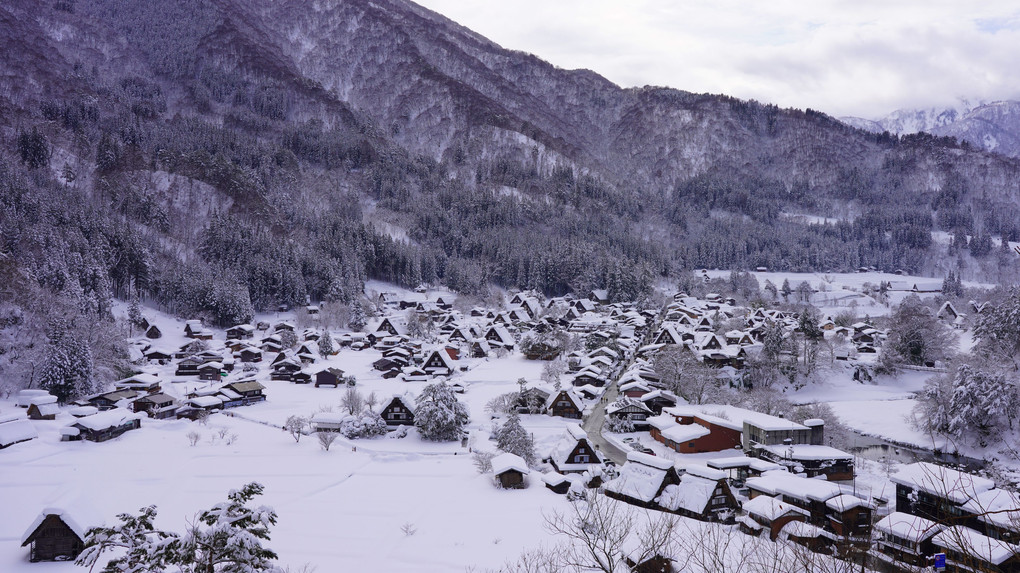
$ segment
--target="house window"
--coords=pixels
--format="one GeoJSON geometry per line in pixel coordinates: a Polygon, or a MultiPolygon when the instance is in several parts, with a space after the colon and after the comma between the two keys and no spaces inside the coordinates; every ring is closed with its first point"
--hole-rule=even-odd
{"type": "Polygon", "coordinates": [[[589,463],[589,456],[587,455],[579,455],[575,457],[577,463],[581,464],[585,464],[589,463]]]}

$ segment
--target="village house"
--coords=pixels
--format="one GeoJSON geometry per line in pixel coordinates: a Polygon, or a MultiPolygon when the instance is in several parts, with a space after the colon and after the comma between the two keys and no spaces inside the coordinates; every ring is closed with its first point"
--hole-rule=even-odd
{"type": "Polygon", "coordinates": [[[174,417],[178,408],[176,400],[171,396],[161,393],[153,393],[137,399],[132,402],[132,408],[135,413],[146,413],[150,418],[157,419],[164,419],[174,417]]]}
{"type": "Polygon", "coordinates": [[[932,556],[937,552],[932,538],[946,527],[928,519],[900,512],[894,512],[873,524],[877,535],[875,546],[877,550],[895,562],[916,567],[928,567],[932,562],[932,556]]]}
{"type": "Polygon", "coordinates": [[[807,512],[800,508],[784,502],[774,497],[766,495],[760,495],[743,503],[742,510],[747,514],[738,519],[741,531],[753,535],[757,535],[763,530],[767,530],[772,541],[776,540],[780,532],[786,524],[792,521],[807,521],[807,512]]]}
{"type": "Polygon", "coordinates": [[[409,426],[414,425],[415,400],[410,395],[394,395],[388,402],[383,402],[378,412],[388,426],[398,426],[402,425],[409,426]]]}
{"type": "Polygon", "coordinates": [[[946,554],[947,570],[960,572],[993,573],[1015,573],[1020,571],[1020,546],[985,536],[974,530],[958,524],[946,528],[934,535],[932,539],[934,546],[946,554]]]}
{"type": "Polygon", "coordinates": [[[625,463],[619,471],[619,476],[605,483],[604,490],[606,496],[634,505],[650,509],[658,509],[657,501],[667,486],[679,484],[681,480],[673,461],[637,452],[629,452],[625,463]]]}
{"type": "Polygon", "coordinates": [[[135,398],[139,393],[134,390],[118,390],[99,394],[76,401],[75,404],[80,405],[89,405],[94,406],[101,411],[109,410],[117,407],[122,402],[126,405],[128,400],[135,398]]]}
{"type": "Polygon", "coordinates": [[[727,473],[694,464],[681,467],[680,483],[668,485],[664,488],[657,502],[661,508],[687,517],[704,521],[725,521],[733,517],[736,510],[739,506],[727,482],[727,473]]]}
{"type": "Polygon", "coordinates": [[[786,467],[790,469],[802,471],[808,477],[824,476],[828,481],[848,481],[854,478],[854,468],[853,455],[828,446],[809,444],[785,444],[769,446],[760,445],[756,446],[755,451],[760,458],[786,467]]]}
{"type": "Polygon", "coordinates": [[[31,398],[27,413],[30,420],[55,420],[56,416],[59,412],[59,406],[57,403],[57,397],[48,394],[44,396],[35,396],[31,398]]]}
{"type": "Polygon", "coordinates": [[[457,370],[453,360],[445,349],[440,349],[431,352],[422,364],[422,369],[429,374],[433,376],[449,376],[457,370]]]}
{"type": "Polygon", "coordinates": [[[550,397],[549,401],[546,405],[546,409],[551,416],[556,416],[574,419],[581,419],[583,415],[584,407],[582,399],[571,389],[564,389],[550,397]]]}
{"type": "Polygon", "coordinates": [[[566,432],[550,453],[548,460],[556,472],[563,474],[582,473],[592,468],[603,463],[603,459],[599,451],[595,449],[590,441],[586,432],[577,423],[571,423],[566,425],[566,432]]]}
{"type": "Polygon", "coordinates": [[[1020,496],[1012,491],[996,488],[976,494],[961,506],[963,511],[972,516],[965,524],[989,537],[1002,540],[1016,544],[1020,539],[1020,496]]]}
{"type": "Polygon", "coordinates": [[[706,461],[706,466],[727,472],[731,485],[735,487],[742,487],[747,479],[751,477],[757,477],[768,471],[781,470],[783,466],[761,459],[741,455],[714,459],[706,461]]]}
{"type": "Polygon", "coordinates": [[[741,444],[741,425],[730,420],[703,413],[691,407],[679,406],[672,408],[665,408],[662,414],[648,419],[651,437],[679,453],[697,453],[729,450],[741,444]]]}
{"type": "Polygon", "coordinates": [[[970,514],[964,507],[967,502],[982,493],[994,489],[994,482],[989,479],[926,462],[917,462],[902,467],[889,478],[896,486],[896,511],[926,518],[938,522],[952,521],[956,523],[963,523],[970,514]]]}
{"type": "Polygon", "coordinates": [[[87,530],[72,518],[67,511],[59,508],[46,508],[32,523],[25,532],[21,541],[21,547],[30,546],[30,562],[47,561],[73,561],[83,550],[87,530]]]}
{"type": "Polygon", "coordinates": [[[74,423],[68,425],[62,436],[62,441],[68,441],[85,440],[97,442],[104,442],[115,438],[129,431],[140,428],[141,423],[138,415],[122,408],[115,408],[77,419],[74,423]]]}
{"type": "Polygon", "coordinates": [[[226,339],[231,340],[240,340],[253,338],[256,330],[254,325],[248,324],[241,324],[228,328],[226,331],[226,339]]]}
{"type": "Polygon", "coordinates": [[[114,382],[114,388],[120,390],[134,390],[140,392],[156,392],[160,391],[160,382],[159,377],[152,373],[144,372],[114,382]]]}
{"type": "Polygon", "coordinates": [[[614,402],[606,407],[605,412],[607,420],[611,420],[620,423],[626,420],[632,424],[634,429],[640,431],[647,430],[649,426],[647,419],[652,415],[651,410],[640,401],[633,398],[624,397],[619,398],[614,402]]]}
{"type": "Polygon", "coordinates": [[[324,367],[314,372],[315,387],[326,386],[331,386],[336,387],[340,386],[343,381],[344,375],[344,371],[335,367],[324,367]]]}
{"type": "Polygon", "coordinates": [[[242,405],[248,405],[266,400],[266,396],[263,394],[264,386],[258,382],[253,380],[239,381],[226,384],[220,390],[229,390],[237,394],[241,397],[242,405]]]}

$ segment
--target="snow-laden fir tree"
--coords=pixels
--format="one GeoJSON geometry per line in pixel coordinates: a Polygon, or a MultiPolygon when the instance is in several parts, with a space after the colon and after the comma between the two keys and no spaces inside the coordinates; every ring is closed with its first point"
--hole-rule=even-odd
{"type": "Polygon", "coordinates": [[[95,376],[92,353],[87,343],[80,339],[62,321],[52,324],[41,374],[39,380],[39,386],[56,396],[62,404],[95,392],[98,386],[95,376]]]}
{"type": "Polygon", "coordinates": [[[264,506],[252,507],[249,503],[264,491],[261,484],[253,482],[228,494],[228,499],[199,514],[190,524],[185,534],[158,530],[152,525],[156,515],[155,506],[142,508],[138,516],[123,514],[117,516],[121,523],[108,527],[93,527],[85,535],[85,547],[76,564],[93,568],[104,552],[114,550],[119,554],[107,563],[101,573],[157,573],[169,569],[182,573],[255,573],[277,571],[275,552],[263,546],[263,542],[269,540],[269,528],[277,522],[277,514],[272,508],[264,506]]]}
{"type": "Polygon", "coordinates": [[[335,348],[334,341],[331,334],[327,331],[323,330],[318,341],[318,351],[321,356],[325,358],[331,355],[335,352],[335,348]]]}
{"type": "Polygon", "coordinates": [[[176,559],[187,566],[183,570],[195,573],[251,573],[274,570],[277,554],[262,543],[269,540],[269,528],[277,522],[277,514],[271,507],[263,506],[252,507],[248,504],[263,492],[264,487],[255,481],[228,493],[228,499],[201,513],[181,538],[176,559]]]}
{"type": "Polygon", "coordinates": [[[530,465],[534,463],[536,457],[533,438],[522,426],[518,414],[514,411],[502,426],[495,432],[496,444],[500,450],[520,456],[530,465]]]}
{"type": "Polygon", "coordinates": [[[367,318],[364,309],[358,300],[353,300],[349,305],[349,310],[350,312],[347,326],[353,331],[357,332],[362,330],[367,323],[367,318]]]}
{"type": "Polygon", "coordinates": [[[423,439],[435,441],[453,441],[461,438],[463,428],[469,420],[469,414],[466,406],[458,401],[453,391],[446,382],[442,381],[426,386],[416,400],[415,425],[423,439]]]}

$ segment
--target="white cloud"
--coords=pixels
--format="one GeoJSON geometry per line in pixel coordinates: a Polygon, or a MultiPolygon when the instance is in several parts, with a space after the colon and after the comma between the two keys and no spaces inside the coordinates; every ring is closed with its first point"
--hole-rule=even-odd
{"type": "Polygon", "coordinates": [[[771,0],[764,2],[737,0],[634,0],[627,2],[600,0],[420,0],[422,4],[509,48],[528,51],[563,68],[590,68],[622,86],[663,85],[695,92],[721,93],[801,108],[810,107],[836,115],[880,116],[897,108],[947,104],[959,98],[995,100],[1020,97],[1020,75],[1012,74],[1020,48],[1020,11],[1014,1],[991,0],[973,4],[951,0],[858,0],[852,3],[834,0],[771,0]]]}

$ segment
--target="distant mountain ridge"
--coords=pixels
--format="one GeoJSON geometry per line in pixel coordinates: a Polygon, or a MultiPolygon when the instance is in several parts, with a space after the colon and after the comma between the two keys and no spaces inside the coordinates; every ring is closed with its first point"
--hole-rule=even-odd
{"type": "MultiPolygon", "coordinates": [[[[1020,239],[1020,161],[925,135],[892,136],[851,127],[823,113],[661,87],[622,88],[588,70],[563,70],[530,54],[509,50],[407,0],[110,0],[44,2],[12,0],[0,4],[0,31],[9,46],[0,72],[0,247],[42,287],[101,313],[112,296],[147,298],[177,313],[205,313],[216,322],[231,322],[256,310],[320,299],[350,302],[370,277],[409,286],[440,281],[456,289],[483,294],[487,286],[540,289],[552,294],[606,287],[614,299],[635,298],[687,268],[768,268],[776,270],[849,270],[864,266],[936,275],[965,266],[968,278],[1013,271],[1013,255],[932,242],[932,231],[1020,239]],[[814,214],[815,219],[784,218],[783,213],[814,214]]],[[[930,114],[902,120],[899,125],[965,125],[930,114]]],[[[1011,141],[1004,132],[992,134],[999,149],[1011,141]]]]}
{"type": "Polygon", "coordinates": [[[980,148],[1013,157],[1020,157],[1020,101],[972,102],[961,100],[956,106],[913,110],[898,110],[878,120],[871,120],[854,117],[843,117],[839,119],[849,125],[875,133],[887,132],[899,135],[911,134],[923,131],[940,136],[951,136],[980,148]]]}

